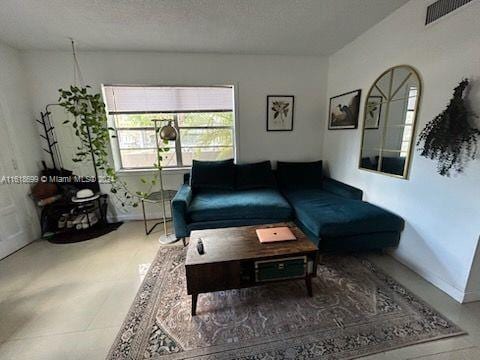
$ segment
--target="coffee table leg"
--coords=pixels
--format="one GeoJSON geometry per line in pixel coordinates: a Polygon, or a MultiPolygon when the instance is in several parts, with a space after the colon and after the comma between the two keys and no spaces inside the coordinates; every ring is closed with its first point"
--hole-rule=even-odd
{"type": "Polygon", "coordinates": [[[309,297],[313,297],[313,292],[312,287],[311,276],[307,276],[305,280],[306,280],[306,284],[308,295],[309,297]]]}
{"type": "Polygon", "coordinates": [[[196,314],[196,308],[197,304],[198,294],[192,294],[192,305],[191,312],[192,316],[195,316],[196,314]]]}

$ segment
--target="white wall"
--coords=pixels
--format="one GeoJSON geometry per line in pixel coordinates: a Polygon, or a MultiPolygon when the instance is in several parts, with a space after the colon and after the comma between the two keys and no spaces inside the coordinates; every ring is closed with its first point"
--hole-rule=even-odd
{"type": "MultiPolygon", "coordinates": [[[[9,146],[10,154],[15,158],[18,168],[15,174],[0,174],[0,176],[27,175],[38,175],[39,162],[41,158],[39,138],[32,116],[24,68],[18,51],[0,42],[0,106],[5,124],[0,131],[6,132],[11,144],[0,144],[0,152],[3,146],[9,146]]],[[[33,201],[28,197],[29,185],[15,185],[14,198],[25,222],[24,226],[31,242],[39,236],[40,231],[33,201]]]]}
{"type": "MultiPolygon", "coordinates": [[[[325,131],[323,153],[331,174],[335,178],[361,188],[365,191],[366,200],[386,208],[402,216],[407,222],[398,248],[392,255],[459,301],[480,299],[479,275],[470,273],[480,231],[480,160],[470,162],[464,174],[449,179],[436,174],[435,163],[422,157],[415,150],[409,180],[403,180],[359,170],[357,165],[360,148],[361,129],[340,131],[325,131]],[[469,276],[475,283],[466,284],[469,276]]],[[[452,95],[453,89],[463,77],[469,77],[473,82],[470,99],[475,111],[480,115],[480,14],[480,2],[475,1],[426,29],[424,23],[426,2],[422,0],[412,0],[338,52],[329,58],[328,97],[361,87],[363,93],[359,129],[363,121],[364,96],[375,79],[389,67],[407,63],[418,70],[423,80],[423,94],[417,126],[417,133],[432,119],[445,108],[452,95]]],[[[480,270],[478,264],[473,264],[474,269],[480,270]]]]}
{"type": "MultiPolygon", "coordinates": [[[[322,131],[324,125],[320,117],[325,111],[325,105],[328,59],[320,57],[195,54],[176,54],[129,52],[79,52],[79,59],[85,82],[98,90],[101,83],[118,84],[217,84],[234,83],[237,87],[238,114],[239,162],[246,162],[260,160],[313,160],[322,158],[322,131]],[[266,97],[270,94],[295,94],[294,132],[266,132],[266,97]]],[[[43,109],[45,105],[56,101],[59,88],[70,85],[73,79],[71,54],[67,52],[37,51],[25,51],[23,55],[29,77],[33,102],[33,109],[37,113],[43,109]]],[[[178,172],[174,175],[165,175],[167,187],[177,188],[182,178],[178,172]]],[[[130,176],[128,180],[139,187],[138,176],[130,176]]]]}

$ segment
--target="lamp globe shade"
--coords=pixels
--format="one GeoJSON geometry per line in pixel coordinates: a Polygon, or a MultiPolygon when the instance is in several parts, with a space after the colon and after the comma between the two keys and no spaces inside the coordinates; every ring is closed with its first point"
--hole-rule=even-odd
{"type": "Polygon", "coordinates": [[[172,121],[169,121],[167,125],[163,126],[160,130],[160,135],[161,139],[165,140],[172,141],[176,140],[177,136],[177,129],[173,126],[172,125],[172,121]]]}

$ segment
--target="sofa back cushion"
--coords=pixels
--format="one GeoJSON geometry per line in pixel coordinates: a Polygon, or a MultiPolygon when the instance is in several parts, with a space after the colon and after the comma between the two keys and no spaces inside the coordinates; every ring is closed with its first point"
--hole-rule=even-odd
{"type": "Polygon", "coordinates": [[[193,160],[190,183],[193,190],[208,189],[216,189],[233,190],[235,186],[235,169],[233,159],[218,161],[203,161],[193,160]]]}
{"type": "Polygon", "coordinates": [[[323,176],[322,171],[322,161],[310,162],[279,162],[277,164],[277,177],[279,185],[283,189],[289,189],[301,187],[304,188],[321,188],[323,176]]]}
{"type": "Polygon", "coordinates": [[[236,172],[236,188],[239,190],[244,190],[260,188],[276,188],[276,183],[275,176],[271,167],[270,161],[263,161],[263,162],[244,164],[240,164],[235,166],[236,172]]]}

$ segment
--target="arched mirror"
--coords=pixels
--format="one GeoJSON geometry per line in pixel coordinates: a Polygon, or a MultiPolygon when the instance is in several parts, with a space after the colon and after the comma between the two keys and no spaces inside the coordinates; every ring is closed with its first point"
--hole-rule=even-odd
{"type": "Polygon", "coordinates": [[[365,102],[361,149],[359,164],[360,169],[378,172],[401,178],[407,178],[412,146],[414,139],[416,118],[421,95],[421,81],[416,71],[410,66],[403,65],[391,68],[386,71],[374,82],[367,95],[365,102]]]}

